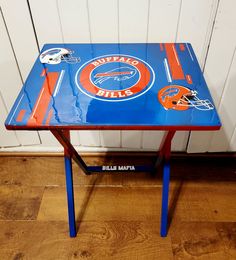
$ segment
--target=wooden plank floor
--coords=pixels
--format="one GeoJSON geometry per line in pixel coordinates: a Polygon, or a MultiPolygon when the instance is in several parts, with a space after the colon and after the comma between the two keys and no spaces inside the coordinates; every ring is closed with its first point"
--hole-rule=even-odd
{"type": "MultiPolygon", "coordinates": [[[[168,236],[164,238],[159,237],[161,195],[161,173],[155,176],[145,173],[130,173],[84,176],[79,168],[74,164],[75,203],[78,232],[77,238],[69,238],[68,234],[67,213],[63,157],[8,157],[0,157],[0,259],[90,259],[145,259],[168,259],[236,259],[236,163],[234,158],[194,158],[189,159],[178,157],[172,159],[170,199],[170,226],[168,236]]],[[[139,163],[151,163],[153,157],[125,157],[85,157],[86,162],[91,165],[96,164],[120,163],[124,164],[139,163]]]]}

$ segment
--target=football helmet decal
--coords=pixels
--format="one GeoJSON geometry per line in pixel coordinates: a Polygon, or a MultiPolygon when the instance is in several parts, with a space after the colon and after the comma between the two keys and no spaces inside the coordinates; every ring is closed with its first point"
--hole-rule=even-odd
{"type": "Polygon", "coordinates": [[[172,85],[162,88],[158,93],[158,99],[159,101],[166,110],[170,109],[179,110],[186,110],[191,107],[193,107],[199,110],[210,110],[214,109],[214,107],[212,103],[207,99],[203,100],[199,99],[197,95],[198,94],[196,90],[192,90],[186,87],[178,85],[172,85]]]}
{"type": "Polygon", "coordinates": [[[72,64],[79,62],[80,62],[80,58],[78,57],[73,57],[72,55],[73,51],[65,48],[53,48],[46,50],[40,54],[40,61],[41,63],[54,64],[59,64],[59,63],[64,61],[65,62],[72,64]]]}

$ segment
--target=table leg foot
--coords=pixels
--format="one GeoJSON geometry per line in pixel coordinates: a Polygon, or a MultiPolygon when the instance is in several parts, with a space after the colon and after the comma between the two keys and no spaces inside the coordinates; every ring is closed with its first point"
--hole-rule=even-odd
{"type": "Polygon", "coordinates": [[[65,164],[66,182],[67,195],[68,207],[69,225],[70,238],[71,237],[76,237],[76,228],[75,219],[74,200],[73,181],[72,170],[72,166],[71,157],[67,156],[65,156],[65,164]]]}
{"type": "Polygon", "coordinates": [[[161,233],[160,231],[161,237],[165,237],[167,236],[168,222],[168,196],[169,190],[170,172],[170,163],[169,161],[165,162],[167,161],[164,162],[163,171],[163,178],[162,197],[162,203],[161,222],[161,233]]]}

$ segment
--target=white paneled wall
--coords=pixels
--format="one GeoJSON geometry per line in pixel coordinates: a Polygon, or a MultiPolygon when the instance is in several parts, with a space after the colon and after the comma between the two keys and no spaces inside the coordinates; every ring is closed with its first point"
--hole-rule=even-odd
{"type": "MultiPolygon", "coordinates": [[[[0,91],[2,99],[0,107],[1,109],[1,118],[5,114],[5,110],[8,113],[12,106],[18,93],[20,90],[23,83],[15,58],[16,53],[13,51],[12,46],[13,42],[10,41],[10,32],[6,24],[5,18],[3,17],[5,9],[1,9],[0,18],[0,47],[1,51],[0,62],[0,91]],[[1,107],[4,105],[6,107],[1,107]]],[[[40,143],[37,132],[31,132],[19,131],[14,135],[16,135],[20,145],[32,145],[40,143]]],[[[13,134],[7,134],[5,128],[2,132],[1,135],[6,137],[9,136],[9,146],[12,141],[10,139],[13,134]]],[[[4,142],[0,144],[0,145],[4,146],[8,146],[6,141],[4,137],[4,142]]],[[[8,2],[11,3],[11,1],[8,2]]]]}
{"type": "MultiPolygon", "coordinates": [[[[235,115],[236,107],[234,100],[236,93],[236,56],[235,52],[236,40],[236,17],[234,13],[236,6],[236,0],[106,0],[40,0],[17,0],[0,0],[1,11],[0,22],[0,47],[6,51],[0,57],[1,72],[0,83],[0,116],[1,130],[0,146],[34,145],[41,143],[41,147],[58,146],[57,141],[46,131],[34,132],[7,132],[2,125],[10,108],[38,53],[38,48],[42,47],[44,43],[61,43],[65,42],[76,43],[117,42],[191,42],[194,48],[222,119],[223,127],[220,132],[195,132],[191,133],[184,131],[177,133],[173,141],[173,150],[193,152],[218,151],[236,151],[236,119],[235,115]]],[[[73,131],[71,135],[73,143],[78,146],[85,147],[104,147],[130,149],[158,149],[164,131],[73,131]]]]}
{"type": "Polygon", "coordinates": [[[233,133],[235,130],[235,123],[236,118],[235,113],[236,109],[235,105],[235,101],[229,100],[230,94],[232,98],[236,96],[235,92],[236,86],[235,62],[234,61],[235,57],[236,39],[236,19],[235,12],[236,2],[233,0],[229,0],[225,1],[220,1],[217,12],[208,53],[205,65],[204,75],[212,94],[215,104],[219,111],[223,126],[219,134],[212,132],[192,132],[189,141],[188,152],[224,151],[236,151],[235,146],[235,138],[233,138],[233,133]],[[228,103],[232,101],[232,105],[228,103]]]}

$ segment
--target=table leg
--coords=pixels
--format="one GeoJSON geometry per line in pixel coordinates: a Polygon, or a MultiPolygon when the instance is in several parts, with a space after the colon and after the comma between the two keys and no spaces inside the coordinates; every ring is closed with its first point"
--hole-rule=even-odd
{"type": "MultiPolygon", "coordinates": [[[[75,237],[76,235],[76,226],[75,219],[74,200],[73,179],[72,164],[71,155],[66,151],[68,150],[64,149],[64,157],[65,167],[66,181],[67,197],[68,209],[69,225],[70,237],[75,237]]],[[[69,139],[69,130],[66,134],[69,139]]]]}
{"type": "Polygon", "coordinates": [[[162,199],[162,203],[161,222],[161,236],[164,237],[167,235],[168,217],[168,201],[169,189],[170,171],[170,163],[169,161],[165,161],[164,163],[163,170],[163,176],[162,199]]]}
{"type": "Polygon", "coordinates": [[[167,236],[168,224],[168,202],[169,192],[170,172],[170,161],[171,145],[171,141],[175,133],[175,131],[169,131],[166,136],[160,151],[161,154],[163,154],[163,161],[164,159],[163,166],[163,175],[162,194],[162,202],[161,221],[161,230],[160,232],[162,237],[163,237],[167,236]]]}
{"type": "MultiPolygon", "coordinates": [[[[73,178],[72,173],[72,165],[71,160],[73,158],[86,174],[90,174],[92,172],[97,172],[104,171],[101,166],[88,167],[79,155],[70,142],[69,130],[51,130],[52,133],[63,146],[64,148],[65,165],[66,179],[67,197],[68,201],[68,208],[69,222],[70,234],[71,238],[76,236],[75,214],[74,205],[73,178]]],[[[174,129],[173,131],[168,131],[164,137],[162,143],[160,147],[159,158],[156,163],[154,169],[156,169],[164,160],[163,175],[162,203],[161,224],[161,236],[164,237],[167,235],[168,217],[168,197],[169,191],[170,169],[170,159],[171,145],[171,141],[175,133],[174,129]]]]}

